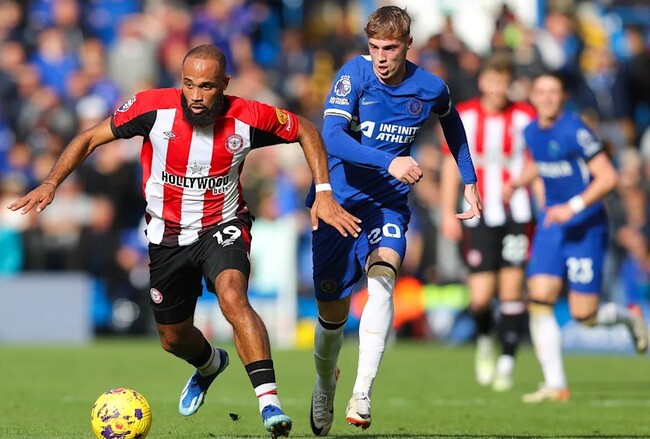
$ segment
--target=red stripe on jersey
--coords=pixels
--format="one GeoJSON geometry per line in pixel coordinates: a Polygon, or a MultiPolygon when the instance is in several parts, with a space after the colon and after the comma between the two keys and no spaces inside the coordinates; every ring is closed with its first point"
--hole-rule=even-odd
{"type": "Polygon", "coordinates": [[[505,112],[504,117],[504,128],[503,149],[503,153],[505,157],[509,157],[512,152],[512,140],[513,142],[512,133],[512,127],[514,108],[513,106],[508,106],[505,112]]]}
{"type": "Polygon", "coordinates": [[[476,108],[476,116],[477,118],[475,134],[475,149],[476,155],[480,156],[483,155],[485,146],[484,144],[485,136],[485,113],[479,104],[476,108]]]}
{"type": "MultiPolygon", "coordinates": [[[[183,189],[169,184],[165,184],[163,190],[163,218],[165,221],[165,230],[163,236],[163,242],[168,242],[175,241],[180,232],[182,205],[183,189]]],[[[191,142],[187,141],[179,142],[170,139],[168,144],[167,153],[165,161],[165,172],[175,175],[182,176],[186,175],[191,142]]],[[[175,138],[181,138],[192,139],[192,126],[183,120],[182,111],[177,111],[171,130],[175,134],[175,138]]]]}
{"type": "MultiPolygon", "coordinates": [[[[153,147],[151,142],[148,137],[144,139],[142,148],[140,156],[141,160],[142,172],[143,177],[142,180],[142,188],[141,188],[143,197],[146,201],[146,195],[145,190],[147,182],[151,176],[153,153],[153,147]]],[[[145,222],[149,223],[150,216],[145,222]]]]}

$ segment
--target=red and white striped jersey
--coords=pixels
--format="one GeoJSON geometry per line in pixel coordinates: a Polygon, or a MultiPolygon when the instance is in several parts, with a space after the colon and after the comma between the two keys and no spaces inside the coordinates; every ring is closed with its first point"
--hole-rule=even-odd
{"type": "Polygon", "coordinates": [[[137,135],[144,136],[141,158],[143,173],[143,192],[146,202],[147,237],[151,243],[169,246],[185,246],[193,243],[209,228],[248,212],[248,207],[242,196],[240,177],[246,155],[253,148],[296,141],[299,128],[298,120],[293,113],[255,101],[249,101],[233,96],[226,96],[224,112],[216,117],[214,125],[203,127],[193,126],[184,119],[181,103],[181,89],[154,89],[138,93],[121,106],[112,116],[111,129],[117,138],[130,138],[137,135]]]}
{"type": "MultiPolygon", "coordinates": [[[[521,188],[515,191],[509,203],[505,205],[502,196],[504,183],[519,176],[523,170],[526,158],[526,147],[522,131],[535,117],[534,109],[526,103],[511,103],[500,113],[489,114],[482,108],[479,97],[458,104],[457,108],[466,131],[468,143],[478,179],[477,183],[483,206],[483,220],[487,226],[498,226],[504,224],[509,214],[516,223],[526,223],[532,221],[532,209],[530,196],[527,188],[521,188]]],[[[478,219],[464,221],[464,225],[473,226],[478,224],[478,219]]],[[[442,151],[449,154],[449,150],[446,144],[442,151]]],[[[465,201],[464,211],[469,208],[465,201]]]]}

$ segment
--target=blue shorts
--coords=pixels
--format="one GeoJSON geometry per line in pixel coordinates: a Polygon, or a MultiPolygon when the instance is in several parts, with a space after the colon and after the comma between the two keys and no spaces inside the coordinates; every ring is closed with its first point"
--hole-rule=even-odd
{"type": "Polygon", "coordinates": [[[352,213],[362,220],[361,226],[362,230],[357,239],[352,236],[344,237],[334,228],[321,222],[318,229],[312,233],[313,275],[314,285],[316,298],[321,301],[334,301],[350,295],[354,287],[364,273],[367,257],[375,248],[386,247],[395,250],[403,261],[406,249],[406,233],[410,216],[408,212],[399,212],[391,210],[373,208],[372,211],[352,213]]]}
{"type": "Polygon", "coordinates": [[[556,276],[567,279],[570,291],[599,294],[600,290],[605,253],[607,248],[608,232],[606,223],[598,223],[580,226],[578,225],[570,227],[553,225],[547,228],[543,224],[544,218],[540,218],[539,224],[533,239],[531,255],[527,268],[527,277],[543,274],[556,276]]]}

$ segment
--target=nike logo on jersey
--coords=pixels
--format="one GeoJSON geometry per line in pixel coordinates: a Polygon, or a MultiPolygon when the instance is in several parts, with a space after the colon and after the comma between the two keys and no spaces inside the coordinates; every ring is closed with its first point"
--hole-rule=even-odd
{"type": "Polygon", "coordinates": [[[360,100],[361,105],[370,105],[379,103],[379,101],[376,101],[368,100],[364,97],[360,100]]]}

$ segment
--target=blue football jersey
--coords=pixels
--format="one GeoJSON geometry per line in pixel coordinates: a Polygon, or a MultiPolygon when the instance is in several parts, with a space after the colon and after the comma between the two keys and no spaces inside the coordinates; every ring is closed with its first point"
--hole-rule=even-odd
{"type": "MultiPolygon", "coordinates": [[[[390,163],[396,156],[407,156],[423,123],[433,114],[444,116],[451,110],[451,102],[448,88],[442,79],[407,61],[406,77],[400,84],[392,86],[381,83],[373,71],[370,55],[354,57],[340,69],[333,83],[332,89],[326,100],[324,114],[326,127],[329,118],[341,119],[348,124],[346,133],[362,145],[352,159],[343,161],[335,156],[335,149],[341,146],[324,131],[323,135],[328,151],[329,170],[335,198],[345,208],[368,206],[396,209],[406,209],[409,186],[391,176],[387,170],[390,163]]],[[[306,203],[311,206],[313,198],[313,189],[306,203]]]]}
{"type": "MultiPolygon", "coordinates": [[[[565,112],[550,128],[540,128],[536,120],[526,127],[524,134],[525,140],[537,167],[538,173],[543,180],[545,191],[546,205],[550,206],[565,203],[574,196],[583,192],[592,179],[587,163],[592,158],[602,151],[602,145],[576,114],[565,112]]],[[[601,215],[604,220],[605,212],[603,203],[599,201],[590,206],[571,220],[568,225],[578,224],[601,215]]]]}

